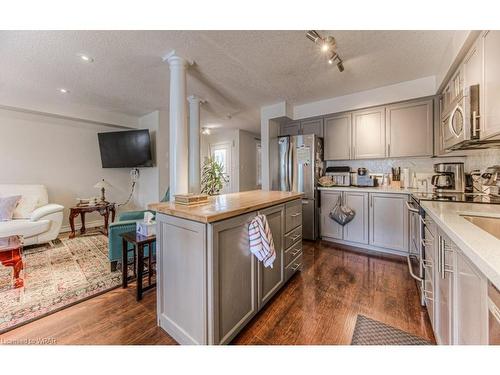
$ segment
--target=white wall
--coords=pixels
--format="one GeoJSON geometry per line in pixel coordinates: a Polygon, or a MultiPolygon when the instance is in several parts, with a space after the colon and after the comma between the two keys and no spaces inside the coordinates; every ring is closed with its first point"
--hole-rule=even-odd
{"type": "MultiPolygon", "coordinates": [[[[113,127],[40,115],[0,109],[0,183],[27,183],[44,184],[48,187],[50,201],[65,206],[63,226],[68,224],[69,207],[76,203],[76,198],[98,196],[100,192],[93,188],[94,183],[104,178],[114,187],[105,193],[109,201],[122,202],[128,197],[130,190],[129,169],[102,169],[97,137],[97,133],[120,130],[113,127]]],[[[127,210],[136,208],[140,205],[158,196],[158,188],[154,186],[150,191],[149,182],[140,182],[140,192],[146,196],[138,199],[136,195],[131,203],[121,209],[127,210]]],[[[141,175],[146,176],[146,180],[156,184],[153,169],[141,168],[141,175]]],[[[94,220],[100,220],[98,213],[88,216],[89,225],[94,220]]],[[[151,118],[142,121],[151,124],[151,118]]]]}
{"type": "Polygon", "coordinates": [[[243,130],[239,130],[239,191],[255,190],[260,188],[257,184],[257,145],[260,141],[260,137],[256,134],[243,130]]]}

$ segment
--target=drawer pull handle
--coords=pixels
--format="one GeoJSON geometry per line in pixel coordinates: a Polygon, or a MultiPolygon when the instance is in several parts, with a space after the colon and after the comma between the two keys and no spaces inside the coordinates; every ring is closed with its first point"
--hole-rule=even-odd
{"type": "Polygon", "coordinates": [[[298,234],[292,237],[291,238],[292,241],[294,241],[301,237],[301,236],[302,235],[298,234]]]}
{"type": "Polygon", "coordinates": [[[291,217],[296,217],[302,214],[300,213],[294,213],[296,214],[292,214],[291,217]]]}
{"type": "Polygon", "coordinates": [[[292,253],[292,256],[294,256],[301,252],[301,249],[298,249],[292,253]]]}
{"type": "Polygon", "coordinates": [[[292,271],[296,271],[301,265],[300,262],[299,264],[295,264],[295,265],[292,269],[292,271]]]}

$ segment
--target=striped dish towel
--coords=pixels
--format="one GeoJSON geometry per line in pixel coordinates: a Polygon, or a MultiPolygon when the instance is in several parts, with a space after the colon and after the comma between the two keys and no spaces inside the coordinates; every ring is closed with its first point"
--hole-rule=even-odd
{"type": "Polygon", "coordinates": [[[276,254],[272,234],[267,219],[265,215],[259,214],[251,221],[248,228],[249,236],[249,241],[250,251],[256,256],[259,261],[262,261],[265,267],[273,267],[273,263],[276,258],[276,254]]]}

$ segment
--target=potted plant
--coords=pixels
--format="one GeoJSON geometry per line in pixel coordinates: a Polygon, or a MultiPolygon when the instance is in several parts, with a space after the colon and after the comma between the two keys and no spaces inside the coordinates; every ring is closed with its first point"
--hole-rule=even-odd
{"type": "Polygon", "coordinates": [[[225,182],[226,184],[230,179],[225,175],[222,163],[210,157],[205,160],[202,171],[201,189],[201,193],[211,195],[215,195],[219,194],[223,187],[225,182]]]}

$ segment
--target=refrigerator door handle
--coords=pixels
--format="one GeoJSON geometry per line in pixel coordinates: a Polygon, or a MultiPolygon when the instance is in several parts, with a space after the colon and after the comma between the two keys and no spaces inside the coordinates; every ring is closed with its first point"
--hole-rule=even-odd
{"type": "Polygon", "coordinates": [[[291,191],[291,185],[292,181],[291,176],[293,168],[292,164],[291,145],[292,144],[291,139],[288,143],[287,156],[287,191],[291,191]]]}

